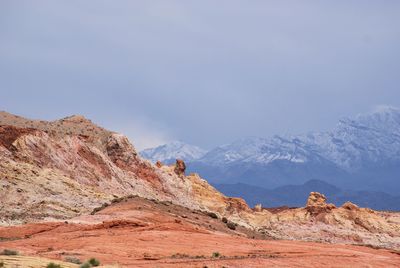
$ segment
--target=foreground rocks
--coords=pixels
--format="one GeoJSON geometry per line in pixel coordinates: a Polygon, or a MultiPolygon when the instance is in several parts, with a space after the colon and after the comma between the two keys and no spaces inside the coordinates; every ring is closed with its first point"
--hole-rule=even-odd
{"type": "Polygon", "coordinates": [[[195,174],[185,177],[185,164],[181,159],[172,167],[160,165],[156,166],[138,156],[134,147],[125,136],[103,129],[81,116],[73,116],[50,122],[26,119],[0,111],[0,224],[15,224],[47,219],[65,219],[90,212],[96,207],[115,198],[135,194],[147,198],[174,202],[194,209],[215,210],[224,214],[233,201],[224,196],[195,174]]]}
{"type": "MultiPolygon", "coordinates": [[[[400,263],[400,254],[392,250],[381,250],[351,245],[338,245],[296,241],[270,240],[269,236],[238,226],[233,231],[220,219],[211,217],[205,212],[192,210],[166,202],[152,201],[137,197],[119,200],[92,215],[76,217],[65,222],[50,222],[0,228],[1,248],[10,248],[18,250],[22,255],[30,255],[63,261],[68,257],[84,260],[93,257],[97,258],[105,265],[118,265],[122,267],[269,267],[397,267],[400,263]]],[[[79,267],[70,265],[65,267],[79,267]]]]}

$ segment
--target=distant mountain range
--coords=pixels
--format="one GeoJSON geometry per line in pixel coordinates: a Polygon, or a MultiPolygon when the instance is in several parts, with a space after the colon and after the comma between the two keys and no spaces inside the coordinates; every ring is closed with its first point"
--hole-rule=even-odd
{"type": "MultiPolygon", "coordinates": [[[[170,150],[163,159],[163,152],[168,146],[166,145],[151,149],[152,153],[149,158],[147,151],[141,153],[143,157],[153,160],[169,161],[177,157],[187,161],[189,171],[196,172],[214,184],[231,184],[242,183],[270,189],[288,185],[299,185],[311,180],[319,180],[335,185],[341,189],[348,189],[352,191],[382,191],[396,196],[400,191],[400,110],[392,107],[381,107],[373,112],[355,117],[340,120],[336,127],[330,131],[309,133],[301,135],[287,136],[275,136],[271,138],[260,138],[256,137],[244,138],[211,150],[206,153],[200,149],[197,157],[193,154],[186,158],[180,149],[170,150]]],[[[193,146],[180,145],[185,151],[193,146]]]]}
{"type": "Polygon", "coordinates": [[[213,186],[226,195],[240,197],[244,198],[250,206],[254,206],[257,204],[261,204],[265,207],[277,207],[285,205],[291,207],[301,207],[305,205],[304,201],[310,192],[317,192],[324,193],[328,199],[328,202],[333,203],[338,206],[341,206],[344,202],[350,201],[362,207],[368,207],[377,210],[389,210],[400,211],[400,196],[394,196],[383,192],[373,191],[354,191],[348,190],[346,191],[328,183],[318,180],[310,180],[303,184],[299,185],[290,185],[278,187],[274,189],[267,189],[260,187],[241,183],[233,184],[214,184],[213,186]]]}

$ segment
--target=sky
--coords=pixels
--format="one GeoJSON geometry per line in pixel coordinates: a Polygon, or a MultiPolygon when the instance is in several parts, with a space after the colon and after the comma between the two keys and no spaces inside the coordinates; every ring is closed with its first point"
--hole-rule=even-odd
{"type": "Polygon", "coordinates": [[[400,106],[400,1],[379,0],[289,1],[182,0],[110,1],[27,1],[1,0],[0,5],[0,109],[30,118],[53,120],[73,114],[81,114],[106,127],[126,134],[139,150],[175,140],[179,140],[208,149],[247,136],[269,137],[275,134],[292,134],[331,129],[340,118],[352,116],[369,111],[378,105],[400,106]]]}

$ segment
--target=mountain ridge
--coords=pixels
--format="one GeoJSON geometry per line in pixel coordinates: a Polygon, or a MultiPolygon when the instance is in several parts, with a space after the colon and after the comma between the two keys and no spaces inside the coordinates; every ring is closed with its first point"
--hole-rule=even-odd
{"type": "Polygon", "coordinates": [[[192,161],[201,158],[206,152],[206,151],[197,146],[187,144],[180,141],[173,141],[173,142],[159,146],[154,148],[150,148],[143,150],[139,152],[141,156],[154,162],[160,160],[164,163],[168,164],[172,164],[177,159],[183,159],[186,161],[192,161]]]}
{"type": "Polygon", "coordinates": [[[328,201],[338,206],[342,206],[346,202],[350,201],[364,207],[368,207],[375,210],[381,210],[400,211],[400,196],[393,196],[384,192],[360,191],[343,190],[331,184],[318,180],[310,180],[300,185],[288,185],[282,186],[272,189],[267,189],[260,187],[243,183],[229,184],[213,184],[214,187],[223,193],[230,196],[235,196],[243,198],[250,206],[254,206],[260,204],[266,207],[277,207],[281,206],[298,207],[304,206],[306,198],[310,192],[319,192],[325,195],[328,201]]]}
{"type": "Polygon", "coordinates": [[[286,185],[303,183],[311,179],[319,179],[352,190],[377,190],[394,194],[400,191],[400,153],[400,110],[392,107],[381,107],[375,111],[365,114],[360,114],[353,118],[342,118],[331,131],[315,132],[298,135],[274,136],[270,138],[248,137],[212,149],[199,158],[189,161],[188,169],[193,172],[197,172],[208,178],[214,183],[230,183],[243,182],[268,188],[286,185]]]}

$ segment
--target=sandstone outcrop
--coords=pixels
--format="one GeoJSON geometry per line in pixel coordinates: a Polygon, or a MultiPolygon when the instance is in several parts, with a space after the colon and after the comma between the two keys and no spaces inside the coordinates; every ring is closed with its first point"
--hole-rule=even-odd
{"type": "Polygon", "coordinates": [[[400,247],[400,217],[398,213],[380,212],[359,208],[349,202],[338,208],[331,204],[327,204],[325,196],[314,192],[310,194],[306,207],[293,209],[285,208],[276,210],[257,208],[251,209],[243,199],[226,197],[197,174],[185,175],[186,164],[181,160],[177,160],[176,164],[171,166],[160,164],[154,165],[140,157],[133,146],[125,136],[102,128],[81,116],[74,116],[50,122],[26,119],[0,111],[0,225],[6,225],[47,220],[66,220],[77,216],[90,214],[94,209],[117,198],[134,195],[161,202],[170,202],[197,211],[208,211],[214,213],[220,219],[224,218],[233,223],[265,234],[270,237],[331,242],[367,244],[392,248],[400,247]]]}
{"type": "Polygon", "coordinates": [[[234,202],[217,191],[196,174],[185,175],[186,164],[181,160],[177,160],[176,165],[172,167],[160,165],[155,166],[139,157],[134,147],[124,135],[103,129],[81,116],[73,116],[51,122],[26,119],[0,111],[0,190],[0,224],[21,223],[52,218],[63,219],[90,212],[93,208],[116,197],[121,197],[134,194],[147,198],[174,202],[195,209],[215,211],[222,215],[240,212],[236,209],[232,209],[234,202]]]}
{"type": "Polygon", "coordinates": [[[179,159],[177,159],[176,162],[174,170],[177,175],[181,177],[185,176],[186,165],[183,160],[179,159]]]}
{"type": "Polygon", "coordinates": [[[325,206],[326,204],[326,198],[323,194],[316,192],[311,192],[308,198],[306,206],[308,207],[313,206],[325,206]]]}
{"type": "Polygon", "coordinates": [[[262,210],[262,205],[260,204],[258,204],[254,206],[254,211],[259,212],[263,211],[262,210]]]}
{"type": "Polygon", "coordinates": [[[240,267],[398,267],[400,256],[388,250],[340,244],[336,245],[311,242],[272,240],[256,231],[244,228],[224,218],[210,217],[209,213],[190,210],[184,207],[165,202],[154,201],[137,197],[119,199],[91,215],[84,215],[70,219],[66,222],[48,222],[7,227],[0,227],[0,236],[3,240],[0,244],[0,251],[5,248],[14,249],[20,252],[22,256],[0,256],[0,262],[4,262],[5,267],[45,267],[50,261],[60,263],[62,267],[78,268],[78,265],[64,263],[60,261],[71,259],[87,260],[94,257],[107,267],[240,267]]]}
{"type": "Polygon", "coordinates": [[[345,202],[342,206],[342,208],[349,210],[357,210],[359,207],[351,202],[349,201],[345,202]]]}
{"type": "Polygon", "coordinates": [[[323,194],[316,192],[311,192],[308,198],[306,206],[306,210],[311,214],[313,215],[317,215],[324,212],[328,212],[337,207],[333,204],[327,204],[326,202],[327,198],[323,194]]]}

